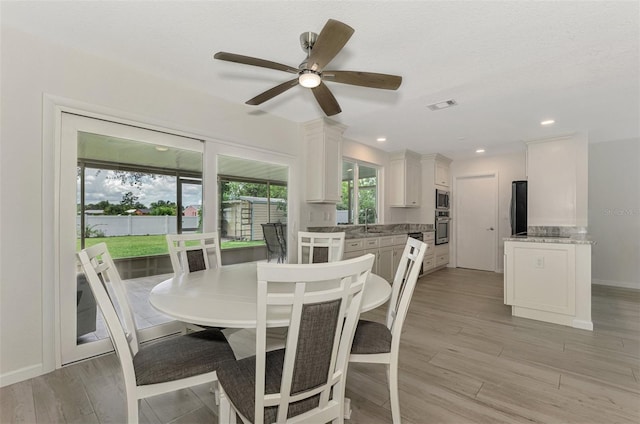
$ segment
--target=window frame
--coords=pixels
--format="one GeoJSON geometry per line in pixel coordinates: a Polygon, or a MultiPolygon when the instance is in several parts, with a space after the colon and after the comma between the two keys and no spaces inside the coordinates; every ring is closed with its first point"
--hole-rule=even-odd
{"type": "MultiPolygon", "coordinates": [[[[362,166],[376,170],[375,171],[376,184],[375,187],[375,220],[373,224],[378,223],[380,218],[380,197],[381,193],[380,188],[380,182],[382,167],[378,165],[355,159],[343,157],[342,162],[342,168],[346,162],[352,165],[353,173],[353,177],[349,181],[350,186],[348,190],[352,190],[351,196],[347,200],[347,204],[348,216],[351,216],[351,222],[343,223],[339,225],[362,225],[365,223],[360,223],[359,214],[360,216],[360,197],[359,199],[360,185],[357,183],[360,179],[360,167],[362,166]],[[353,213],[351,213],[351,209],[348,207],[351,202],[353,198],[353,213]]],[[[341,177],[341,185],[347,181],[341,177]]],[[[343,199],[341,199],[341,204],[343,204],[343,199]]]]}

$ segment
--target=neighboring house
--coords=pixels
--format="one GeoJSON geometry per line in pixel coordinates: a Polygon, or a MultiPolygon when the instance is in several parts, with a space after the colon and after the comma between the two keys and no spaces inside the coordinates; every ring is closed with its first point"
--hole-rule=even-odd
{"type": "Polygon", "coordinates": [[[190,205],[184,209],[183,216],[195,217],[200,215],[199,214],[200,208],[192,205],[190,205]]]}
{"type": "Polygon", "coordinates": [[[134,210],[133,214],[138,215],[149,215],[151,211],[149,210],[151,209],[144,208],[142,209],[135,209],[135,212],[134,210]]]}

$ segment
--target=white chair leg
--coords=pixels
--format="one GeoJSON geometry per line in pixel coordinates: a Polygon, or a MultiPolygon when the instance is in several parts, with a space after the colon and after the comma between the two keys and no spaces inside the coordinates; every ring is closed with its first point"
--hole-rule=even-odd
{"type": "Polygon", "coordinates": [[[401,419],[398,386],[398,371],[397,362],[393,361],[387,367],[387,373],[389,385],[390,401],[391,406],[392,418],[394,424],[401,424],[401,419]]]}
{"type": "Polygon", "coordinates": [[[127,424],[137,424],[139,420],[138,413],[139,415],[139,404],[141,400],[137,399],[128,396],[127,403],[127,424]]]}
{"type": "Polygon", "coordinates": [[[232,407],[222,386],[218,385],[219,403],[218,414],[219,420],[219,424],[236,424],[236,415],[235,411],[232,407]]]}
{"type": "Polygon", "coordinates": [[[344,401],[344,419],[350,420],[352,411],[351,405],[351,401],[350,398],[346,398],[345,396],[344,401]]]}

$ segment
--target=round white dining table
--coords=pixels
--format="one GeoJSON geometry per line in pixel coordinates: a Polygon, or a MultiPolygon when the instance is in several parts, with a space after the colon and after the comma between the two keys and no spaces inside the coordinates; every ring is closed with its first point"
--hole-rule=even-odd
{"type": "MultiPolygon", "coordinates": [[[[191,273],[180,274],[158,284],[151,290],[149,300],[151,305],[159,311],[178,320],[200,325],[231,328],[256,328],[257,276],[257,262],[228,265],[191,273]]],[[[362,313],[382,305],[391,297],[391,285],[380,276],[370,273],[365,288],[361,309],[362,313]]],[[[270,327],[279,327],[288,325],[288,311],[282,310],[280,314],[276,311],[270,311],[266,323],[270,327]]],[[[316,283],[320,289],[323,283],[316,283]]]]}

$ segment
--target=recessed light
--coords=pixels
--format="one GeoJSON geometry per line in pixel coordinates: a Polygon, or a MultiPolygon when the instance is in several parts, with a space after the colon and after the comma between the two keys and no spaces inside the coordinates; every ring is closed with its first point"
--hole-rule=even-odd
{"type": "Polygon", "coordinates": [[[378,142],[383,142],[387,141],[386,137],[379,137],[375,140],[378,142]]]}
{"type": "Polygon", "coordinates": [[[155,149],[160,152],[165,152],[169,150],[169,148],[165,146],[155,146],[155,149]]]}
{"type": "Polygon", "coordinates": [[[484,153],[485,151],[485,149],[481,148],[478,149],[474,152],[479,153],[484,153]]]}
{"type": "Polygon", "coordinates": [[[555,121],[551,119],[547,120],[545,120],[540,122],[540,125],[547,126],[547,125],[551,125],[555,123],[555,121]]]}

